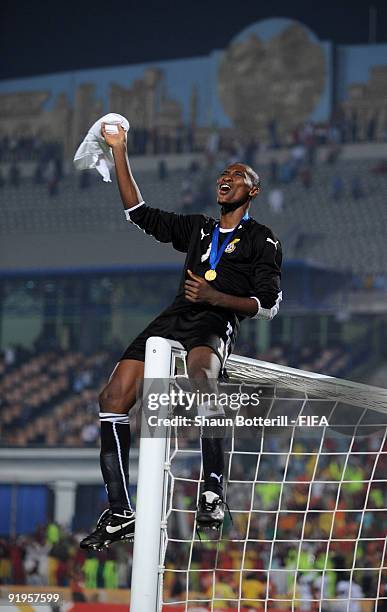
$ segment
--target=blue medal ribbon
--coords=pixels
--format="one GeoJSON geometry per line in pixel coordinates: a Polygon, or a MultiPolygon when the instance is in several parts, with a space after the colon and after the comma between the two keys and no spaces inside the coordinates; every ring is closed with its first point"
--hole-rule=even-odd
{"type": "Polygon", "coordinates": [[[240,223],[248,220],[249,216],[247,211],[239,224],[238,222],[238,225],[227,237],[223,242],[220,248],[218,250],[219,235],[220,231],[219,227],[219,223],[217,223],[213,231],[212,241],[210,254],[209,258],[210,268],[211,270],[215,270],[220,260],[222,255],[230,242],[236,230],[240,223]]]}

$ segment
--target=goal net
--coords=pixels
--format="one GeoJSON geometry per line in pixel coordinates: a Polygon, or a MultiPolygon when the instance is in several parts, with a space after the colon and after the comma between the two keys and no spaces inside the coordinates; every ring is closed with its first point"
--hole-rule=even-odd
{"type": "MultiPolygon", "coordinates": [[[[164,425],[150,432],[147,411],[142,412],[136,531],[132,577],[131,612],[203,612],[210,611],[270,612],[380,612],[387,609],[386,516],[387,390],[233,355],[227,362],[230,389],[260,396],[258,406],[245,405],[233,410],[232,424],[227,428],[225,493],[233,521],[227,517],[221,531],[197,534],[195,516],[201,490],[202,473],[199,431],[196,427],[189,431],[167,420],[175,413],[167,406],[160,411],[164,425]]],[[[159,338],[148,340],[144,382],[157,380],[159,391],[169,392],[185,373],[185,352],[179,344],[159,338]]]]}

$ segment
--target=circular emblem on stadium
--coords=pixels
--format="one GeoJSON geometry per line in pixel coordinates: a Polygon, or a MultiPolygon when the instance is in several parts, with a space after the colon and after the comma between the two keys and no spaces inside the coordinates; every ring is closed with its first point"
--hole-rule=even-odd
{"type": "Polygon", "coordinates": [[[286,134],[297,125],[307,119],[317,106],[324,91],[326,82],[326,60],[323,46],[312,32],[296,21],[285,19],[269,19],[252,25],[236,37],[225,51],[219,65],[218,80],[218,91],[224,110],[236,128],[247,134],[265,137],[271,125],[275,120],[278,133],[286,134]]]}

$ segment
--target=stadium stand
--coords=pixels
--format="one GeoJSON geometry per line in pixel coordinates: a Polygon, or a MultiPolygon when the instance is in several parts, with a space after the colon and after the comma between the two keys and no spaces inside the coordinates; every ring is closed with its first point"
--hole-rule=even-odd
{"type": "MultiPolygon", "coordinates": [[[[120,354],[119,350],[102,350],[90,356],[79,351],[64,351],[57,349],[46,351],[16,351],[14,360],[8,363],[4,352],[0,359],[0,405],[3,416],[0,428],[0,444],[8,446],[71,446],[95,446],[99,444],[98,410],[98,391],[106,381],[120,354]]],[[[347,375],[361,362],[367,358],[367,349],[360,345],[358,350],[338,344],[332,344],[323,349],[311,346],[302,347],[297,350],[285,345],[274,345],[267,352],[260,354],[252,346],[248,347],[242,343],[237,348],[238,353],[276,363],[337,376],[347,375]]]]}
{"type": "Polygon", "coordinates": [[[66,445],[70,446],[95,445],[99,433],[97,425],[97,390],[108,373],[107,367],[114,363],[114,355],[106,351],[88,357],[80,353],[70,352],[65,353],[58,350],[25,355],[10,366],[5,366],[3,360],[1,365],[2,377],[2,438],[5,443],[24,447],[29,444],[38,445],[66,445]]]}
{"type": "MultiPolygon", "coordinates": [[[[290,182],[274,183],[270,181],[270,168],[266,166],[259,167],[263,178],[263,192],[256,202],[257,212],[253,213],[262,222],[270,226],[281,238],[288,259],[303,259],[336,269],[350,271],[364,278],[369,275],[384,275],[387,264],[387,257],[384,247],[384,225],[387,220],[385,202],[387,198],[387,176],[377,172],[375,160],[338,160],[334,164],[320,163],[312,167],[312,185],[306,188],[303,182],[302,168],[295,169],[290,182]],[[271,209],[268,204],[270,191],[279,187],[283,193],[283,204],[280,210],[271,209]],[[340,188],[334,187],[339,177],[340,188]],[[347,248],[342,249],[343,240],[347,248]]],[[[45,234],[105,231],[126,232],[117,191],[91,176],[89,188],[81,189],[71,175],[61,181],[55,197],[50,196],[46,186],[21,182],[19,189],[7,185],[2,188],[2,218],[0,229],[1,234],[45,234]]],[[[136,176],[146,199],[154,206],[173,211],[217,213],[212,196],[216,168],[194,172],[179,170],[171,171],[161,180],[156,171],[138,172],[136,176]],[[185,195],[187,188],[193,192],[189,205],[185,195]]]]}
{"type": "MultiPolygon", "coordinates": [[[[218,214],[214,195],[217,172],[230,162],[245,161],[262,175],[262,193],[252,206],[253,217],[272,228],[283,243],[286,263],[301,264],[284,276],[284,283],[299,283],[294,291],[308,283],[308,270],[300,274],[301,266],[313,268],[309,300],[305,291],[287,312],[289,300],[269,331],[265,322],[245,322],[235,352],[246,356],[332,376],[356,378],[356,368],[367,366],[369,372],[385,353],[385,321],[372,320],[373,295],[368,292],[357,320],[340,296],[351,289],[387,288],[386,222],[387,172],[385,112],[386,67],[371,67],[369,83],[352,84],[346,70],[362,75],[362,53],[326,43],[327,75],[337,66],[320,108],[331,119],[316,125],[305,117],[297,124],[293,113],[262,104],[260,131],[228,113],[226,101],[192,87],[189,125],[178,124],[182,106],[169,89],[175,77],[158,69],[148,70],[127,89],[109,78],[110,104],[117,102],[133,123],[128,139],[134,172],[145,198],[152,206],[176,212],[218,214]],[[235,130],[218,124],[210,99],[235,122],[235,130]],[[362,156],[341,154],[350,148],[363,148],[362,156]],[[205,126],[198,122],[198,109],[206,114],[205,126]],[[170,161],[174,154],[180,160],[177,168],[170,161]]],[[[95,171],[71,174],[74,145],[102,110],[102,100],[96,99],[95,83],[78,83],[56,98],[53,91],[4,95],[5,120],[0,137],[0,233],[3,245],[0,327],[0,449],[29,457],[86,451],[96,456],[99,443],[98,393],[135,328],[162,307],[175,290],[178,261],[159,261],[144,244],[129,242],[122,209],[116,186],[103,183],[95,171]],[[36,113],[35,94],[53,98],[36,113]],[[50,134],[50,120],[59,128],[50,134]]],[[[323,594],[329,598],[351,596],[370,599],[387,595],[384,557],[386,549],[382,510],[386,508],[386,445],[380,453],[381,432],[362,440],[331,434],[317,454],[313,450],[312,435],[296,438],[293,446],[287,447],[282,435],[269,436],[256,473],[249,455],[235,453],[229,464],[228,492],[233,522],[227,516],[220,544],[196,539],[192,521],[200,475],[191,457],[175,458],[184,477],[174,479],[177,512],[170,513],[163,599],[168,602],[186,597],[199,600],[198,610],[208,609],[205,600],[217,598],[210,609],[236,610],[231,600],[241,596],[251,603],[242,612],[377,612],[386,611],[386,602],[334,602],[334,606],[307,601],[323,594]],[[253,486],[241,484],[254,478],[253,486]]],[[[72,513],[58,515],[60,477],[38,484],[47,494],[39,527],[32,521],[24,531],[18,516],[31,511],[34,491],[25,496],[22,471],[3,485],[2,505],[10,517],[0,531],[0,604],[4,585],[67,591],[66,598],[76,602],[102,602],[121,601],[127,610],[131,589],[132,547],[120,543],[103,552],[86,553],[78,548],[93,513],[106,507],[105,489],[96,481],[67,483],[72,513]]],[[[289,67],[267,52],[264,63],[274,70],[279,87],[289,79],[289,67]]],[[[257,45],[252,36],[236,53],[243,72],[248,65],[249,45],[254,59],[257,45]]],[[[317,71],[314,63],[308,68],[308,53],[303,52],[303,81],[313,84],[317,71]]],[[[257,114],[256,98],[242,93],[244,116],[257,114]]],[[[234,87],[228,98],[239,110],[240,88],[234,87]]],[[[296,57],[287,35],[284,57],[296,57]]],[[[293,26],[295,50],[303,39],[293,26]]],[[[139,435],[134,435],[132,461],[139,435]]],[[[189,438],[180,447],[191,448],[189,438]]]]}

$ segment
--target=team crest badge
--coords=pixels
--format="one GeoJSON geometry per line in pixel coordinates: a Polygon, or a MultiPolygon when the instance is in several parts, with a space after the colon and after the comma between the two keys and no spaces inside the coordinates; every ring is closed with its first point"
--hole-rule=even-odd
{"type": "Polygon", "coordinates": [[[234,251],[236,247],[236,243],[237,243],[241,240],[237,238],[233,240],[226,246],[225,253],[230,253],[234,252],[234,251]]]}

